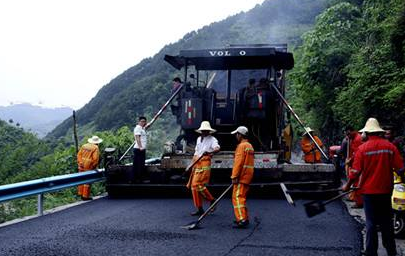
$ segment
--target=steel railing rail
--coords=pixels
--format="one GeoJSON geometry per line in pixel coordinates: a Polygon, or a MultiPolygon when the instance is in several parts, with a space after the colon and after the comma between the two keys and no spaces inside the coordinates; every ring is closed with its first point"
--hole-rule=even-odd
{"type": "Polygon", "coordinates": [[[38,202],[37,207],[38,211],[38,215],[43,215],[43,194],[83,184],[88,184],[104,180],[105,178],[104,173],[104,169],[96,169],[98,170],[93,170],[77,173],[62,175],[55,176],[28,181],[4,185],[0,185],[0,203],[3,202],[20,198],[36,195],[38,195],[38,202]]]}

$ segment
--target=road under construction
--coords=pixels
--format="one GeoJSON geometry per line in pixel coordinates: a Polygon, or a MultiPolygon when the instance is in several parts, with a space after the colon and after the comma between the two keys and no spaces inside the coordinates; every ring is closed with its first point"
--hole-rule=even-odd
{"type": "Polygon", "coordinates": [[[221,202],[216,211],[208,216],[200,225],[199,229],[189,230],[180,227],[196,218],[189,215],[192,199],[110,199],[104,197],[51,214],[6,226],[0,227],[0,255],[16,256],[78,255],[82,256],[91,255],[240,255],[345,255],[350,256],[359,255],[362,248],[362,227],[349,214],[341,202],[330,203],[326,212],[313,218],[307,218],[303,205],[304,200],[296,200],[297,206],[292,208],[284,199],[251,199],[248,203],[252,222],[249,228],[240,230],[232,228],[233,213],[231,200],[227,197],[221,202]]]}

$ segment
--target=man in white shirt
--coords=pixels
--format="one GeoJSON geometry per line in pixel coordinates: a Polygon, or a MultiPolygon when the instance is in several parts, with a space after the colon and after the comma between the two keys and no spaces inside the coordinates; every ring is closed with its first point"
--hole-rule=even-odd
{"type": "Polygon", "coordinates": [[[204,213],[203,206],[203,200],[209,201],[212,204],[215,200],[215,199],[208,190],[206,186],[209,182],[211,170],[211,163],[212,153],[219,152],[220,148],[219,144],[217,139],[211,135],[217,130],[212,129],[208,121],[202,121],[200,128],[195,131],[201,134],[197,139],[197,143],[195,149],[195,153],[192,162],[198,161],[194,166],[187,185],[187,188],[191,188],[193,201],[197,211],[191,213],[192,216],[201,215],[204,213]],[[203,157],[199,159],[202,155],[203,157]]]}
{"type": "Polygon", "coordinates": [[[181,86],[182,82],[180,78],[179,77],[175,77],[172,81],[173,81],[172,89],[171,92],[172,94],[181,86]]]}
{"type": "Polygon", "coordinates": [[[135,142],[134,146],[133,169],[133,173],[131,174],[130,181],[133,182],[140,182],[140,181],[142,177],[145,173],[145,162],[146,156],[147,138],[147,134],[145,128],[146,122],[146,118],[142,116],[140,117],[139,118],[138,123],[134,129],[134,134],[135,142]]]}

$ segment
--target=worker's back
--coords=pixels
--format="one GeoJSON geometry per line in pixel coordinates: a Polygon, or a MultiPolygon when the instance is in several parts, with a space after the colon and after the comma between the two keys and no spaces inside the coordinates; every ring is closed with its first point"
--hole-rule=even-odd
{"type": "Polygon", "coordinates": [[[85,143],[80,149],[77,156],[77,160],[79,168],[79,170],[83,171],[84,170],[92,170],[96,168],[98,164],[99,158],[99,150],[97,145],[90,143],[85,143]]]}

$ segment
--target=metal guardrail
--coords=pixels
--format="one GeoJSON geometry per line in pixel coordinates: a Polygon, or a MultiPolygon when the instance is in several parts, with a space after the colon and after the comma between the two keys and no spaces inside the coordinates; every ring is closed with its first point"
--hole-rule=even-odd
{"type": "Polygon", "coordinates": [[[43,194],[83,184],[88,184],[104,180],[104,169],[97,169],[84,172],[62,175],[55,176],[22,182],[11,184],[4,185],[0,186],[0,203],[3,202],[20,198],[36,195],[38,195],[38,200],[37,207],[39,216],[43,215],[43,194]]]}

